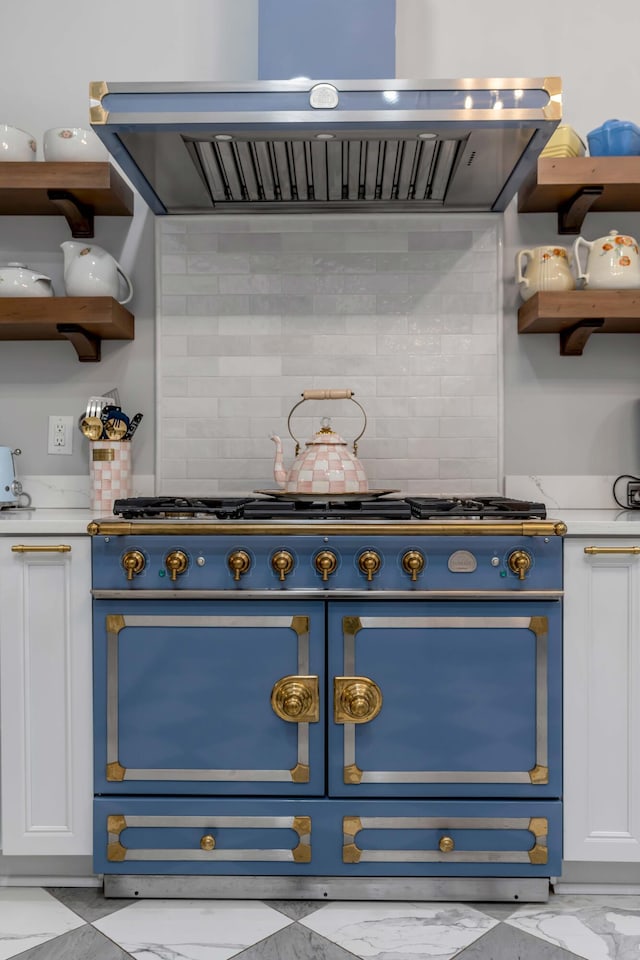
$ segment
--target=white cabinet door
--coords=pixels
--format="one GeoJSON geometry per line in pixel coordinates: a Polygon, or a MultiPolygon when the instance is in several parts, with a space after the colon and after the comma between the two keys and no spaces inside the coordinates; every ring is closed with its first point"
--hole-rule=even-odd
{"type": "Polygon", "coordinates": [[[640,542],[618,537],[607,539],[568,539],[565,544],[564,662],[565,717],[564,722],[564,860],[621,862],[640,861],[640,557],[630,549],[640,546],[640,542]],[[609,552],[613,548],[624,552],[609,552]]]}
{"type": "Polygon", "coordinates": [[[6,855],[70,855],[91,853],[92,752],[91,609],[90,586],[91,572],[90,541],[89,537],[16,539],[0,536],[0,711],[2,852],[6,855]],[[61,545],[71,548],[61,553],[54,549],[61,545]],[[25,552],[14,551],[21,543],[25,552]]]}

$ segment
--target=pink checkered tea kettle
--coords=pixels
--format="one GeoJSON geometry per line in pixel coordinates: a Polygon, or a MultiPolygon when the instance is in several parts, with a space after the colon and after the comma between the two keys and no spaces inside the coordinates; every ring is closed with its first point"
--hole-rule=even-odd
{"type": "Polygon", "coordinates": [[[288,473],[283,465],[281,439],[274,435],[270,438],[277,444],[274,464],[274,476],[276,483],[288,493],[325,495],[329,494],[364,493],[368,491],[368,482],[362,465],[357,458],[357,443],[364,433],[367,421],[364,409],[354,398],[352,390],[311,390],[302,392],[302,399],[296,403],[289,413],[287,425],[290,434],[296,444],[295,451],[296,458],[288,473]],[[323,417],[321,429],[305,445],[305,450],[300,453],[300,443],[292,432],[290,426],[292,415],[302,403],[308,400],[325,400],[350,399],[360,408],[364,418],[363,429],[353,442],[353,453],[348,449],[347,442],[331,428],[329,418],[323,417]]]}

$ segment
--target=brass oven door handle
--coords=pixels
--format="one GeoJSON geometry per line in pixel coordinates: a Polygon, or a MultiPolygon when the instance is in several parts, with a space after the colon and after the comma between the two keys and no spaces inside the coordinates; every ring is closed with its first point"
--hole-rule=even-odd
{"type": "Polygon", "coordinates": [[[334,722],[338,724],[345,723],[368,723],[376,717],[381,709],[383,700],[382,693],[378,685],[370,678],[359,676],[334,677],[334,722]]]}
{"type": "Polygon", "coordinates": [[[271,705],[273,710],[280,719],[293,723],[319,722],[319,680],[318,676],[289,675],[281,678],[274,684],[271,694],[271,705]]]}
{"type": "Polygon", "coordinates": [[[64,544],[50,545],[33,545],[15,544],[11,546],[11,552],[22,553],[29,553],[27,552],[42,553],[49,552],[64,553],[71,552],[72,548],[71,545],[64,544]]]}
{"type": "Polygon", "coordinates": [[[633,555],[640,555],[640,546],[622,547],[603,547],[589,546],[584,548],[584,553],[588,555],[595,555],[599,554],[606,555],[622,554],[633,555]]]}

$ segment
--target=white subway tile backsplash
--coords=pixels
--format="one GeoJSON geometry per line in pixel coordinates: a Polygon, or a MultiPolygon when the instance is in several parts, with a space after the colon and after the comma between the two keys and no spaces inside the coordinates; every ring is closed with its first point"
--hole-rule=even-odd
{"type": "MultiPolygon", "coordinates": [[[[352,388],[369,419],[358,449],[372,486],[416,493],[497,492],[500,457],[499,292],[497,273],[501,223],[492,216],[332,215],[321,216],[172,217],[157,220],[159,418],[157,488],[167,494],[231,494],[272,486],[273,432],[282,435],[288,463],[294,455],[287,430],[287,415],[305,388],[352,388]]],[[[295,413],[292,428],[302,441],[319,428],[321,415],[332,415],[335,427],[350,441],[362,430],[362,415],[346,402],[308,404],[295,413]]]]}

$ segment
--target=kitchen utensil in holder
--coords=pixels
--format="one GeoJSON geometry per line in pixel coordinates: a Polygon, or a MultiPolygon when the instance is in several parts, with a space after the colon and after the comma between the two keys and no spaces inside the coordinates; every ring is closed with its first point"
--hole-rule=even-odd
{"type": "Polygon", "coordinates": [[[132,490],[131,455],[131,443],[127,441],[98,440],[90,442],[90,509],[98,515],[112,515],[114,502],[117,499],[130,497],[132,490]]]}

